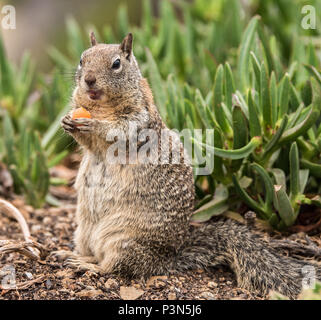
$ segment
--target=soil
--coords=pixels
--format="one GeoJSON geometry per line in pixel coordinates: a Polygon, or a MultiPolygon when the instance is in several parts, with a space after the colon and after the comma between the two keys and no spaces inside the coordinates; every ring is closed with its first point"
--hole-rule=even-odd
{"type": "MultiPolygon", "coordinates": [[[[200,300],[240,299],[247,300],[266,298],[237,287],[236,280],[233,273],[227,268],[216,268],[208,271],[198,270],[182,273],[177,273],[170,276],[156,276],[146,280],[135,280],[129,281],[110,275],[101,275],[90,272],[77,272],[65,266],[54,257],[48,256],[45,261],[34,261],[18,253],[14,252],[0,256],[0,283],[6,271],[10,266],[15,271],[16,283],[19,289],[0,289],[0,299],[96,299],[132,299],[155,300],[195,299],[200,300]]],[[[76,227],[75,220],[76,197],[75,190],[70,186],[75,176],[76,172],[75,168],[70,169],[65,166],[57,166],[52,171],[50,175],[66,179],[70,182],[69,186],[51,187],[50,193],[58,198],[61,204],[58,208],[49,206],[39,209],[26,205],[22,197],[11,195],[10,200],[22,213],[29,225],[32,237],[50,251],[61,250],[73,250],[73,233],[76,227]]],[[[18,223],[13,219],[2,214],[0,214],[0,240],[12,239],[17,240],[24,240],[18,223]]]]}
{"type": "MultiPolygon", "coordinates": [[[[197,270],[182,274],[175,274],[168,277],[163,276],[150,278],[146,281],[142,280],[137,280],[129,282],[111,275],[100,275],[89,272],[80,273],[64,266],[53,257],[48,257],[44,262],[34,261],[17,253],[4,254],[0,260],[1,267],[14,266],[17,284],[30,283],[27,288],[23,289],[4,290],[0,291],[0,299],[118,299],[130,297],[149,300],[164,299],[248,299],[261,298],[241,289],[237,288],[235,278],[229,270],[221,268],[206,272],[202,270],[197,270]]],[[[42,209],[34,209],[29,206],[25,206],[22,200],[18,198],[12,202],[26,215],[32,236],[36,241],[42,244],[51,251],[58,250],[73,250],[72,236],[76,226],[74,221],[75,205],[72,201],[65,201],[60,208],[49,207],[42,209]]],[[[9,239],[23,240],[19,226],[17,222],[5,216],[1,216],[0,223],[0,240],[9,239]]]]}

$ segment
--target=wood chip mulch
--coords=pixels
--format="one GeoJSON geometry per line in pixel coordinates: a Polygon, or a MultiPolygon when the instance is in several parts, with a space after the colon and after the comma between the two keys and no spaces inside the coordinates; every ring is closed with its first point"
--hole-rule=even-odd
{"type": "MultiPolygon", "coordinates": [[[[223,267],[213,269],[209,271],[197,270],[181,273],[177,273],[170,276],[156,276],[146,280],[135,280],[129,281],[110,275],[100,275],[89,272],[77,272],[65,266],[54,257],[49,256],[43,261],[36,261],[16,252],[11,252],[0,255],[0,299],[44,299],[48,300],[59,299],[90,299],[99,300],[108,299],[112,300],[116,299],[171,300],[179,299],[184,300],[188,299],[205,300],[237,299],[248,300],[266,298],[237,287],[234,274],[228,269],[223,267]],[[8,278],[15,282],[15,288],[4,287],[8,278]]],[[[22,198],[11,194],[10,202],[19,209],[24,216],[29,226],[31,235],[36,242],[42,245],[49,251],[62,250],[73,250],[73,233],[76,227],[75,219],[76,197],[75,190],[70,186],[51,187],[50,192],[60,200],[62,205],[58,208],[48,206],[38,210],[25,204],[22,198]]],[[[0,213],[0,240],[24,240],[18,223],[14,219],[0,213]]],[[[76,172],[75,168],[71,169],[61,166],[54,169],[51,175],[65,178],[69,181],[73,180],[76,172]]]]}
{"type": "MultiPolygon", "coordinates": [[[[0,289],[0,299],[130,299],[158,300],[163,299],[173,300],[178,299],[204,299],[208,300],[223,299],[260,299],[262,298],[237,287],[233,273],[224,268],[219,268],[208,271],[198,270],[187,272],[183,274],[178,273],[170,276],[156,276],[146,280],[135,280],[129,281],[110,275],[100,275],[89,272],[81,273],[64,266],[53,257],[47,257],[45,261],[35,261],[15,252],[5,254],[0,257],[0,284],[5,278],[8,270],[15,270],[16,289],[0,289]]],[[[35,209],[25,204],[20,197],[10,202],[21,211],[29,225],[32,237],[50,251],[61,250],[73,250],[72,235],[76,227],[74,216],[76,207],[75,199],[71,201],[63,201],[61,208],[49,207],[35,209]]],[[[13,218],[0,214],[0,240],[24,240],[18,224],[13,218]]]]}

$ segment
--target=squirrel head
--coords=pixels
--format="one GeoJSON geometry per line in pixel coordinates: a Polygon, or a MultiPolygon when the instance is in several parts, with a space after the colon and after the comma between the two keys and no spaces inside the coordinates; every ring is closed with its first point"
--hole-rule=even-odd
{"type": "Polygon", "coordinates": [[[94,33],[91,33],[91,47],[83,52],[76,74],[76,87],[73,96],[74,101],[79,105],[83,106],[91,110],[98,106],[101,107],[106,106],[111,107],[115,106],[129,97],[136,96],[139,91],[140,84],[142,77],[140,70],[132,50],[133,37],[130,32],[123,40],[121,44],[103,44],[97,43],[94,33]]]}

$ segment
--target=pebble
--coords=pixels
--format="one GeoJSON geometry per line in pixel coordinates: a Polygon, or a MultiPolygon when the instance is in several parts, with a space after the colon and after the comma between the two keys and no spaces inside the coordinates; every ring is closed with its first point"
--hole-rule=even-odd
{"type": "Polygon", "coordinates": [[[46,225],[48,225],[52,223],[52,219],[50,217],[46,217],[43,219],[43,223],[46,225]]]}
{"type": "Polygon", "coordinates": [[[154,287],[158,288],[166,286],[166,285],[165,281],[169,278],[166,276],[153,276],[147,281],[146,286],[148,288],[152,286],[156,286],[154,287]]]}
{"type": "Polygon", "coordinates": [[[239,299],[244,299],[245,300],[249,298],[249,296],[248,295],[244,293],[245,294],[240,294],[238,298],[239,299]]]}
{"type": "Polygon", "coordinates": [[[95,289],[95,287],[91,286],[87,286],[84,288],[88,291],[94,291],[95,289]]]}
{"type": "Polygon", "coordinates": [[[50,279],[47,279],[46,282],[46,287],[49,291],[52,287],[52,283],[50,279]]]}
{"type": "Polygon", "coordinates": [[[175,293],[174,292],[170,292],[168,295],[168,300],[176,300],[177,298],[175,293]]]}
{"type": "Polygon", "coordinates": [[[28,272],[25,272],[25,276],[30,280],[34,278],[33,277],[32,273],[28,272]]]}
{"type": "Polygon", "coordinates": [[[69,225],[68,223],[60,222],[61,223],[57,223],[55,226],[56,229],[65,230],[63,231],[68,232],[69,225]]]}
{"type": "Polygon", "coordinates": [[[35,209],[34,212],[36,215],[43,216],[46,214],[46,210],[44,209],[40,209],[42,208],[38,209],[35,209]]]}
{"type": "Polygon", "coordinates": [[[105,288],[109,289],[118,287],[118,282],[114,279],[111,278],[107,280],[104,284],[105,288]]]}
{"type": "Polygon", "coordinates": [[[33,207],[29,205],[25,205],[24,207],[25,209],[28,213],[32,213],[34,210],[34,208],[33,207]]]}
{"type": "MultiPolygon", "coordinates": [[[[75,281],[75,280],[68,278],[63,278],[62,281],[61,280],[63,286],[67,288],[72,288],[72,286],[75,281]]],[[[93,287],[92,289],[94,289],[93,287]]]]}
{"type": "Polygon", "coordinates": [[[55,215],[57,215],[59,220],[62,219],[63,219],[65,218],[60,216],[61,212],[61,208],[50,207],[49,210],[50,214],[55,215]]]}
{"type": "Polygon", "coordinates": [[[214,288],[218,287],[218,284],[215,282],[212,281],[208,282],[207,286],[210,288],[214,288]]]}
{"type": "Polygon", "coordinates": [[[37,224],[33,225],[32,225],[31,229],[31,233],[36,233],[41,230],[42,226],[40,225],[35,225],[37,224]]]}
{"type": "Polygon", "coordinates": [[[215,300],[215,297],[213,293],[209,292],[203,292],[202,294],[201,292],[201,297],[202,297],[208,300],[215,300]]]}
{"type": "Polygon", "coordinates": [[[68,271],[64,269],[62,270],[60,270],[56,272],[55,276],[59,278],[64,278],[64,277],[68,278],[72,278],[74,274],[74,272],[72,271],[68,271]]]}

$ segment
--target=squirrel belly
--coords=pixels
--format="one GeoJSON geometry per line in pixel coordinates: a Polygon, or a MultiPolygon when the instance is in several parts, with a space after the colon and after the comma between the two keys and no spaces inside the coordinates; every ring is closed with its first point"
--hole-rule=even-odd
{"type": "MultiPolygon", "coordinates": [[[[62,127],[83,147],[84,155],[78,173],[75,186],[78,194],[78,199],[76,216],[77,226],[74,239],[77,252],[70,254],[68,265],[82,269],[90,269],[97,272],[116,273],[128,278],[137,277],[146,277],[197,268],[207,268],[219,265],[227,265],[235,272],[238,285],[251,291],[265,295],[272,289],[293,298],[301,291],[303,277],[302,268],[308,263],[292,258],[283,256],[243,225],[234,221],[222,218],[199,227],[191,226],[190,220],[194,207],[194,178],[191,166],[184,161],[185,155],[184,148],[177,136],[171,137],[170,145],[175,147],[180,159],[179,163],[143,163],[138,161],[131,163],[111,163],[107,153],[112,143],[106,138],[111,131],[120,130],[125,133],[117,140],[126,146],[134,141],[130,125],[134,122],[138,132],[147,129],[153,129],[158,139],[163,132],[169,132],[161,118],[153,101],[153,97],[147,82],[142,76],[132,50],[132,35],[128,34],[120,45],[98,44],[92,34],[92,47],[84,52],[76,76],[76,85],[72,100],[74,108],[85,106],[92,118],[73,119],[71,114],[67,114],[62,120],[62,127]]],[[[320,266],[309,263],[315,270],[317,279],[321,278],[320,266]]],[[[163,153],[162,145],[157,144],[156,161],[163,153]]],[[[124,160],[128,160],[127,147],[124,160]]]]}

